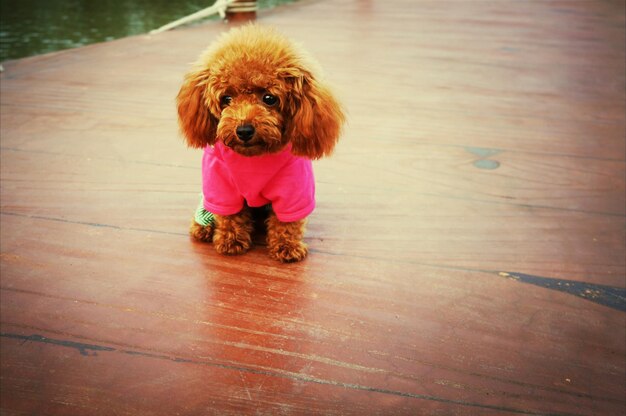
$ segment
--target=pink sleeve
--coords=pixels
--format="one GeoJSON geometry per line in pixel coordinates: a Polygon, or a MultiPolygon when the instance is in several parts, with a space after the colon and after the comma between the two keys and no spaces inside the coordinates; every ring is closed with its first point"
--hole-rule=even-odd
{"type": "Polygon", "coordinates": [[[238,191],[231,178],[228,170],[220,165],[224,162],[213,156],[213,148],[207,147],[204,152],[202,164],[202,186],[204,198],[203,204],[205,210],[220,215],[232,215],[238,213],[243,208],[244,198],[238,191]]]}
{"type": "Polygon", "coordinates": [[[299,158],[283,170],[264,190],[264,196],[268,199],[272,201],[272,207],[279,220],[283,222],[291,222],[300,220],[308,216],[315,209],[315,184],[311,161],[303,158],[299,158]]]}

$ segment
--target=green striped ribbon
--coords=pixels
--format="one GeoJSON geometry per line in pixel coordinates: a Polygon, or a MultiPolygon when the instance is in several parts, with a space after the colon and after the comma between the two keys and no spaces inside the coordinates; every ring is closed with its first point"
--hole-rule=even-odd
{"type": "Polygon", "coordinates": [[[200,225],[205,226],[213,225],[214,221],[214,214],[204,209],[203,202],[203,196],[201,193],[200,197],[200,201],[195,213],[194,219],[196,223],[200,225]]]}

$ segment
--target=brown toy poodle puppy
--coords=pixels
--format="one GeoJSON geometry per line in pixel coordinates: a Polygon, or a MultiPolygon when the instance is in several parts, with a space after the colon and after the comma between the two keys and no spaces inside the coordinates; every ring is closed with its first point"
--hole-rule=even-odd
{"type": "Polygon", "coordinates": [[[187,75],[177,97],[179,124],[189,147],[204,149],[202,168],[203,189],[201,202],[191,226],[190,233],[197,240],[212,241],[219,254],[243,254],[251,248],[253,224],[251,207],[266,207],[267,242],[270,256],[282,262],[297,262],[307,257],[307,247],[302,241],[306,217],[314,210],[314,181],[311,161],[330,154],[338,140],[344,116],[340,106],[330,91],[320,80],[315,62],[297,46],[273,29],[253,24],[233,29],[223,35],[204,52],[187,75]]]}

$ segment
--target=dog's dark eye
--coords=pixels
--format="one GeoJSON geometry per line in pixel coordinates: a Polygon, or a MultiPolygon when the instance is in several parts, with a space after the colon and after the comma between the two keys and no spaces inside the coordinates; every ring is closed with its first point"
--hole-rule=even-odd
{"type": "Polygon", "coordinates": [[[273,106],[277,104],[278,100],[278,98],[270,94],[264,94],[262,98],[263,103],[269,106],[273,106]]]}
{"type": "Polygon", "coordinates": [[[220,98],[220,105],[223,107],[225,107],[229,105],[232,101],[232,97],[228,95],[225,95],[220,98]]]}

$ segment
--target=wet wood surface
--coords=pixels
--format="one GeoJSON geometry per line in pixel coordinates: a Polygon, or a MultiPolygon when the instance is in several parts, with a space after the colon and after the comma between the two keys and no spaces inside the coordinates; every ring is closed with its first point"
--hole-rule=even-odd
{"type": "Polygon", "coordinates": [[[174,99],[188,65],[226,26],[215,21],[153,36],[138,36],[68,51],[3,63],[1,78],[1,335],[0,412],[5,415],[445,414],[618,415],[626,411],[625,190],[625,78],[624,3],[620,1],[303,1],[259,14],[259,21],[276,26],[315,54],[346,107],[350,119],[334,156],[315,163],[318,207],[310,218],[306,240],[312,253],[303,263],[282,265],[270,260],[262,244],[242,257],[223,257],[186,236],[200,188],[200,152],[186,149],[177,131],[174,99]]]}

